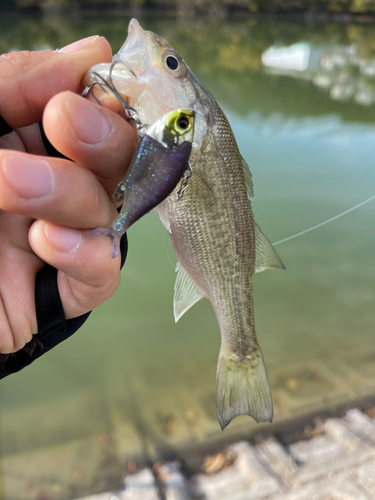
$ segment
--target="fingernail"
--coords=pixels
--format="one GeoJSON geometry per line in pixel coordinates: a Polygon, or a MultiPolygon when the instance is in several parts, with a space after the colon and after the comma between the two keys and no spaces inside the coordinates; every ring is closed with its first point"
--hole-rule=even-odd
{"type": "Polygon", "coordinates": [[[57,226],[51,225],[47,225],[44,230],[47,238],[51,244],[55,247],[56,251],[62,253],[68,253],[73,251],[77,249],[81,243],[82,237],[82,232],[79,230],[57,226]]]}
{"type": "Polygon", "coordinates": [[[57,52],[62,53],[68,53],[78,51],[86,47],[92,43],[98,38],[99,38],[99,35],[95,35],[80,40],[72,43],[58,50],[57,52]]]}
{"type": "Polygon", "coordinates": [[[5,178],[17,195],[21,198],[27,199],[40,198],[49,195],[52,191],[54,187],[54,178],[52,169],[46,161],[35,159],[20,155],[14,155],[8,154],[3,161],[3,170],[5,178]]]}
{"type": "Polygon", "coordinates": [[[102,142],[110,135],[111,127],[107,120],[94,104],[79,96],[72,94],[67,99],[67,109],[71,119],[71,121],[79,140],[85,143],[92,144],[96,144],[102,142]]]}

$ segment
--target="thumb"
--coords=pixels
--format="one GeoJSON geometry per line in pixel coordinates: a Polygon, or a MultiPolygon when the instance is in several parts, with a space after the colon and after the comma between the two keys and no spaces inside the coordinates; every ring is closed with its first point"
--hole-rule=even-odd
{"type": "Polygon", "coordinates": [[[44,108],[51,97],[60,92],[68,90],[74,92],[80,92],[84,89],[81,81],[84,74],[90,67],[101,62],[111,62],[111,48],[107,40],[98,36],[94,36],[79,41],[56,52],[50,50],[31,52],[26,51],[14,52],[0,56],[0,114],[13,129],[29,125],[41,120],[44,108]]]}

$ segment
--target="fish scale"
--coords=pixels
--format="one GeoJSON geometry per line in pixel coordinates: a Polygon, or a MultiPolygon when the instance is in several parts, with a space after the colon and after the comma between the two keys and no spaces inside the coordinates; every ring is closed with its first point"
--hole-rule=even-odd
{"type": "Polygon", "coordinates": [[[221,109],[217,105],[215,114],[216,125],[212,130],[210,136],[210,146],[205,153],[205,161],[194,153],[191,158],[192,177],[182,199],[178,198],[178,189],[157,209],[163,211],[170,222],[172,244],[182,266],[191,278],[204,297],[209,299],[214,309],[219,322],[222,336],[221,354],[228,357],[232,354],[242,358],[258,352],[259,348],[254,329],[253,306],[251,276],[254,272],[255,260],[255,245],[253,217],[247,196],[241,160],[233,133],[221,109]],[[210,183],[211,195],[208,204],[200,186],[210,183]],[[194,232],[191,227],[191,220],[197,221],[194,232]],[[225,156],[220,151],[225,149],[225,156]]]}
{"type": "Polygon", "coordinates": [[[191,108],[195,114],[194,135],[190,163],[192,174],[185,189],[181,192],[181,183],[155,210],[170,235],[178,260],[174,299],[174,313],[176,321],[203,296],[211,302],[219,323],[222,339],[217,372],[216,401],[218,420],[223,430],[236,415],[248,414],[258,421],[271,421],[273,414],[271,394],[261,351],[256,337],[254,325],[252,279],[253,273],[269,269],[284,269],[283,265],[273,248],[254,221],[250,203],[253,193],[251,173],[240,153],[231,128],[224,114],[209,91],[200,83],[187,65],[168,43],[154,33],[143,30],[134,18],[129,24],[128,37],[118,54],[114,56],[117,65],[103,64],[90,68],[83,82],[88,86],[95,82],[95,73],[113,83],[118,91],[124,95],[145,124],[149,124],[168,111],[178,108],[191,108]],[[168,58],[172,58],[173,65],[168,65],[168,58]]]}

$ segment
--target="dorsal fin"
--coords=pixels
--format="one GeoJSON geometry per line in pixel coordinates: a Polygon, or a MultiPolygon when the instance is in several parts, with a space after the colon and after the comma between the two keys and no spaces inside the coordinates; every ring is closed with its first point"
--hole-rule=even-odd
{"type": "Polygon", "coordinates": [[[176,272],[178,272],[175,284],[174,291],[174,312],[175,322],[177,322],[184,313],[198,301],[203,297],[193,282],[189,277],[184,269],[178,261],[176,268],[176,272]]]}
{"type": "Polygon", "coordinates": [[[254,273],[259,272],[269,269],[286,269],[276,252],[272,245],[269,241],[264,235],[258,225],[255,223],[255,269],[254,273]]]}
{"type": "Polygon", "coordinates": [[[252,175],[248,165],[242,156],[241,157],[242,161],[242,165],[244,176],[246,187],[247,195],[250,202],[254,197],[254,188],[252,179],[252,175]]]}

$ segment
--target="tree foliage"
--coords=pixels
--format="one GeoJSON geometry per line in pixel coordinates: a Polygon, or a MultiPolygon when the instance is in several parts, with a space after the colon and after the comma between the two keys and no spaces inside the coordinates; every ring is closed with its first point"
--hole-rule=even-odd
{"type": "Polygon", "coordinates": [[[273,13],[284,12],[316,12],[349,13],[354,14],[375,13],[375,0],[187,0],[89,0],[0,0],[0,10],[21,10],[27,8],[45,11],[52,10],[83,10],[95,8],[97,9],[146,7],[148,9],[174,9],[181,12],[210,11],[220,11],[224,12],[235,9],[240,9],[252,12],[269,12],[273,13]]]}

